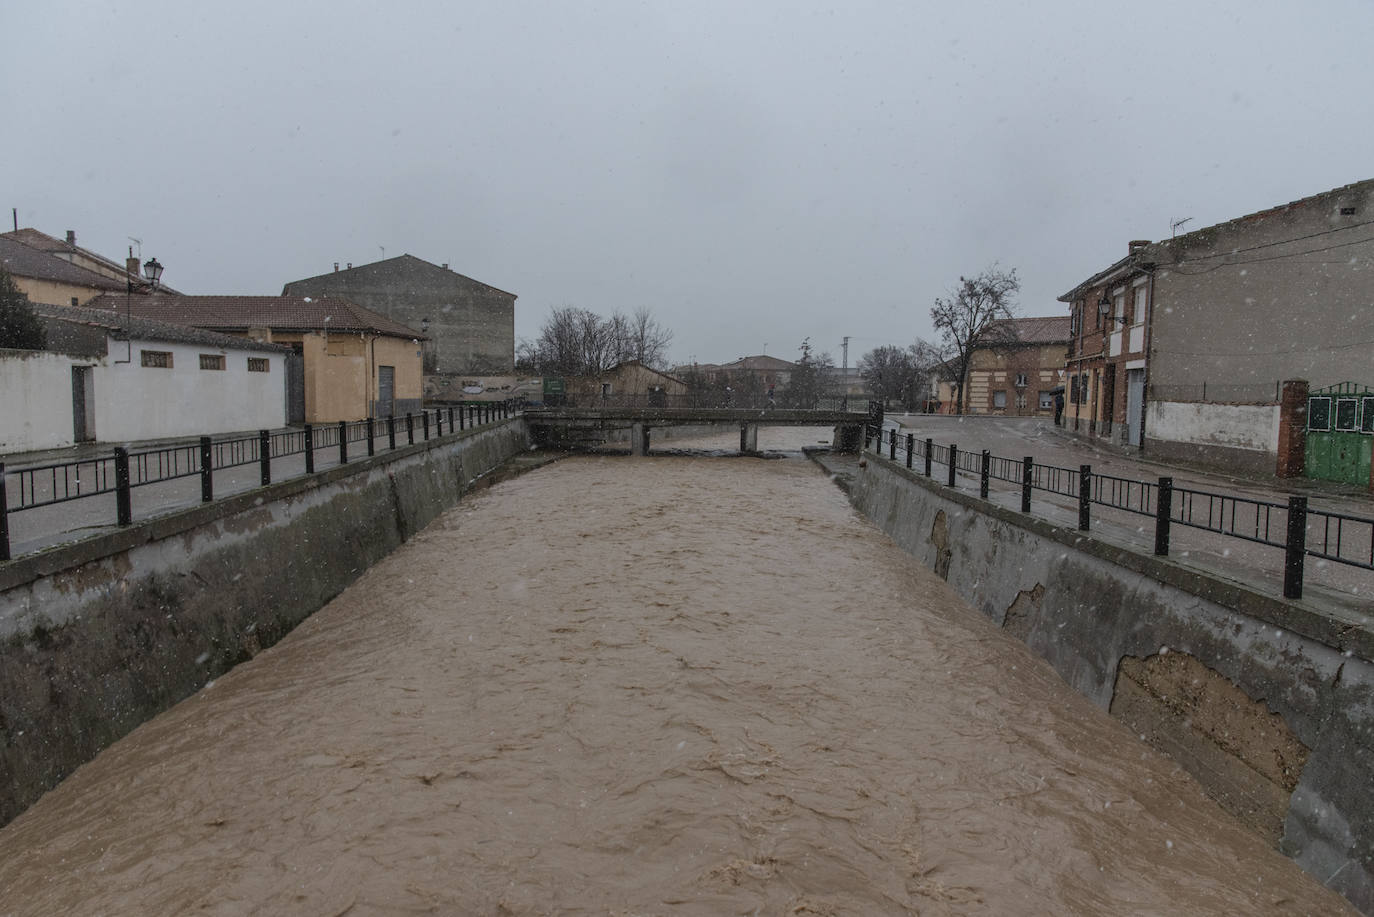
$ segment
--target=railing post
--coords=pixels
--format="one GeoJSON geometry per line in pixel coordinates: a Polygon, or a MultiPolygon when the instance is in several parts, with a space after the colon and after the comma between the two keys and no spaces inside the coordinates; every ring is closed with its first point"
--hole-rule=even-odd
{"type": "Polygon", "coordinates": [[[924,466],[924,475],[929,478],[932,474],[933,444],[933,438],[926,438],[925,443],[924,466]]]}
{"type": "Polygon", "coordinates": [[[213,467],[212,442],[210,436],[200,436],[201,500],[206,503],[213,501],[213,467]]]}
{"type": "Polygon", "coordinates": [[[1307,498],[1302,496],[1290,496],[1288,503],[1288,519],[1284,576],[1284,598],[1299,599],[1302,597],[1305,555],[1307,504],[1307,498]]]}
{"type": "Polygon", "coordinates": [[[370,417],[366,419],[367,428],[367,453],[369,457],[375,456],[375,418],[370,417]]]}
{"type": "Polygon", "coordinates": [[[440,408],[435,410],[435,418],[436,438],[442,438],[443,434],[443,426],[444,412],[442,408],[440,408]]]}
{"type": "Polygon", "coordinates": [[[341,419],[338,423],[339,449],[339,465],[348,464],[347,437],[347,423],[341,419]]]}
{"type": "Polygon", "coordinates": [[[7,561],[11,559],[8,522],[7,500],[4,464],[0,461],[0,561],[7,561]]]}
{"type": "Polygon", "coordinates": [[[895,461],[898,434],[895,428],[890,431],[889,454],[889,461],[895,461]]]}
{"type": "Polygon", "coordinates": [[[422,437],[424,441],[429,441],[429,415],[427,410],[421,412],[422,430],[422,437]]]}
{"type": "Polygon", "coordinates": [[[394,415],[387,416],[387,429],[389,450],[396,450],[396,442],[395,419],[394,415]]]}
{"type": "Polygon", "coordinates": [[[1091,480],[1091,466],[1083,463],[1080,467],[1079,492],[1079,512],[1078,529],[1082,531],[1088,531],[1090,526],[1091,480]]]}
{"type": "Polygon", "coordinates": [[[1023,471],[1021,503],[1021,512],[1026,513],[1031,512],[1031,505],[1033,485],[1033,475],[1034,461],[1032,456],[1024,456],[1023,461],[1023,471]]]}
{"type": "Polygon", "coordinates": [[[462,431],[466,428],[465,417],[467,410],[467,406],[461,406],[458,410],[458,430],[462,431]]]}
{"type": "Polygon", "coordinates": [[[1170,545],[1170,531],[1173,497],[1173,479],[1169,476],[1161,476],[1158,480],[1158,487],[1156,497],[1156,522],[1154,554],[1158,556],[1168,556],[1170,545]]]}
{"type": "Polygon", "coordinates": [[[407,445],[413,445],[415,441],[414,434],[414,418],[412,412],[407,412],[405,416],[406,423],[407,445]]]}
{"type": "Polygon", "coordinates": [[[115,452],[117,510],[117,524],[122,527],[132,524],[131,494],[131,481],[128,449],[123,447],[116,447],[115,452]]]}
{"type": "Polygon", "coordinates": [[[268,486],[271,482],[270,451],[271,447],[269,430],[260,430],[259,435],[259,447],[260,481],[262,486],[268,486]]]}
{"type": "Polygon", "coordinates": [[[957,445],[951,444],[948,448],[948,478],[947,485],[954,488],[956,482],[957,455],[958,455],[957,445]]]}
{"type": "Polygon", "coordinates": [[[980,476],[980,498],[985,500],[989,497],[990,474],[990,451],[985,449],[981,453],[980,476]]]}
{"type": "Polygon", "coordinates": [[[454,409],[451,405],[447,410],[448,414],[449,429],[451,433],[455,432],[457,428],[455,425],[454,409]]]}
{"type": "Polygon", "coordinates": [[[908,433],[906,437],[906,465],[907,469],[912,469],[913,465],[914,433],[908,433]]]}
{"type": "Polygon", "coordinates": [[[306,474],[314,474],[313,428],[311,424],[304,424],[304,442],[305,470],[306,474]]]}

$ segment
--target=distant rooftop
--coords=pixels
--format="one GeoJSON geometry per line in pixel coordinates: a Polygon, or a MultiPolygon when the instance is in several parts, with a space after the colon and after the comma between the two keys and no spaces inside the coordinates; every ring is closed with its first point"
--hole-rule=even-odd
{"type": "MultiPolygon", "coordinates": [[[[344,300],[301,296],[193,296],[156,294],[133,296],[132,312],[141,317],[217,330],[244,332],[256,326],[283,331],[328,331],[370,333],[421,340],[429,338],[418,331],[371,310],[344,300]]],[[[116,311],[125,309],[125,297],[103,294],[87,304],[94,308],[116,311]]]]}

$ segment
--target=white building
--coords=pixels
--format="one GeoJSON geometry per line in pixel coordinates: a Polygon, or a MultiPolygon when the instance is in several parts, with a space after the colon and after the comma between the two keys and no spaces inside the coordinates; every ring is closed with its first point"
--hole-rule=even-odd
{"type": "Polygon", "coordinates": [[[45,351],[0,351],[0,454],[54,448],[90,441],[121,442],[278,428],[286,424],[285,363],[288,348],[168,323],[126,317],[103,310],[35,304],[31,307],[47,327],[48,345],[45,351]]]}

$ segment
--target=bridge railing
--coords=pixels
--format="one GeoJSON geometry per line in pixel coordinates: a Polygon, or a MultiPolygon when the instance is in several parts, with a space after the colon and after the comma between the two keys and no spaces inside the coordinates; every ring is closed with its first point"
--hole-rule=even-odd
{"type": "Polygon", "coordinates": [[[1171,529],[1174,524],[1284,550],[1284,596],[1301,599],[1306,557],[1374,572],[1374,519],[1311,507],[1304,496],[1291,496],[1283,503],[1174,485],[1170,475],[1147,481],[1094,473],[1088,463],[1073,469],[1036,462],[1030,455],[1018,459],[961,449],[955,444],[942,445],[892,428],[874,437],[865,437],[864,448],[934,478],[934,465],[942,465],[945,484],[957,488],[959,474],[977,478],[980,498],[988,499],[993,480],[1013,485],[1021,491],[1021,512],[1030,513],[1035,492],[1070,498],[1077,504],[1079,530],[1090,530],[1095,505],[1153,519],[1156,556],[1170,554],[1171,529]]]}
{"type": "Polygon", "coordinates": [[[382,418],[318,425],[276,432],[264,430],[254,435],[220,439],[204,436],[194,441],[136,450],[116,446],[110,455],[6,470],[0,462],[0,561],[11,560],[10,522],[14,515],[75,501],[115,495],[115,525],[128,527],[134,519],[133,490],[197,476],[201,479],[200,503],[214,501],[215,472],[257,464],[262,486],[271,483],[274,475],[286,471],[286,478],[315,473],[317,467],[342,465],[363,454],[371,455],[503,420],[521,412],[519,401],[472,402],[382,418]],[[275,467],[272,462],[297,455],[304,456],[303,469],[275,467]]]}
{"type": "Polygon", "coordinates": [[[771,399],[766,392],[738,392],[698,391],[681,394],[655,393],[586,393],[570,392],[562,396],[558,405],[546,404],[550,407],[625,409],[729,409],[764,410],[769,408],[831,411],[862,410],[866,402],[856,399],[831,396],[818,397],[803,403],[796,403],[779,393],[771,399]]]}

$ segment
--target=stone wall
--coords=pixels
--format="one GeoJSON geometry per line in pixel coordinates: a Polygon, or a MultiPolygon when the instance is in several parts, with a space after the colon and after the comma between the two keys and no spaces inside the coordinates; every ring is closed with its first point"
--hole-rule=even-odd
{"type": "Polygon", "coordinates": [[[147,719],[193,693],[210,680],[273,643],[350,584],[369,567],[458,501],[473,482],[529,447],[524,420],[516,419],[492,428],[459,433],[152,520],[118,531],[0,565],[0,825],[8,821],[85,761],[147,719]]]}
{"type": "Polygon", "coordinates": [[[942,486],[870,454],[848,483],[852,502],[912,555],[944,578],[989,619],[1019,636],[1071,685],[1181,762],[1223,807],[1267,837],[1322,882],[1344,895],[1365,913],[1374,914],[1374,802],[1367,790],[1374,762],[1374,638],[1369,624],[1337,620],[1312,601],[1288,601],[1072,530],[1063,529],[942,486]]]}

